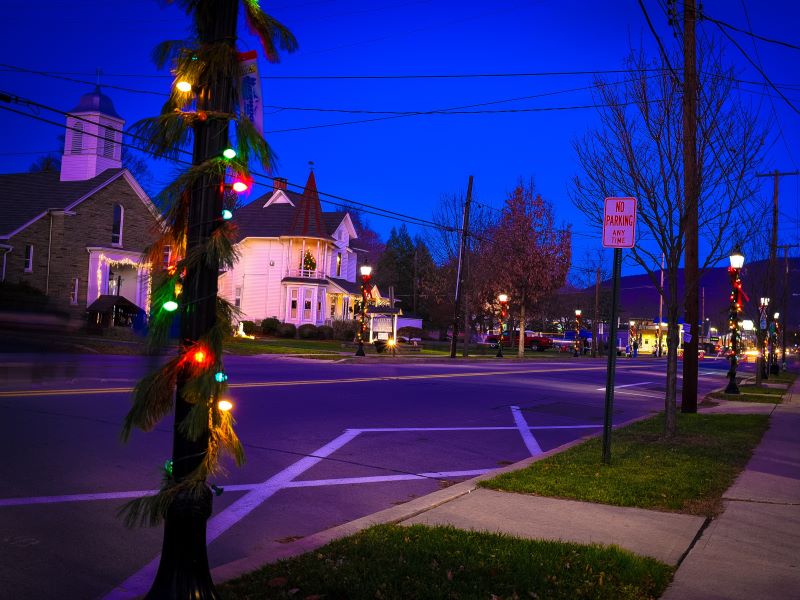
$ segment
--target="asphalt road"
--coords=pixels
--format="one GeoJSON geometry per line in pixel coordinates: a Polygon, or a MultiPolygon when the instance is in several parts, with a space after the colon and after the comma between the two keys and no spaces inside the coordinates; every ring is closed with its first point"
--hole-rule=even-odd
{"type": "MultiPolygon", "coordinates": [[[[246,556],[258,549],[308,535],[428,493],[444,485],[506,465],[600,430],[603,420],[605,360],[438,362],[355,364],[271,356],[226,358],[238,434],[246,446],[247,464],[212,482],[225,487],[209,523],[209,557],[212,567],[246,556]]],[[[119,441],[120,423],[129,406],[129,389],[153,364],[143,357],[84,355],[0,355],[0,451],[6,459],[0,463],[0,581],[4,582],[2,595],[17,599],[126,598],[147,592],[161,544],[162,528],[126,529],[116,513],[126,500],[158,487],[162,465],[171,453],[171,423],[165,421],[152,433],[136,432],[128,444],[119,441]]],[[[619,423],[663,409],[665,360],[644,357],[618,360],[613,422],[619,423]]],[[[700,393],[725,385],[726,361],[709,359],[701,362],[700,393]]]]}

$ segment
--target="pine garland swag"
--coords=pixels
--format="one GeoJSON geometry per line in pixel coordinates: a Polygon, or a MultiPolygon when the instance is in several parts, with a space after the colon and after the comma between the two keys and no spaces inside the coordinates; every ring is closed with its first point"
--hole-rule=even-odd
{"type": "MultiPolygon", "coordinates": [[[[152,265],[151,318],[147,347],[151,353],[165,346],[175,316],[192,309],[182,301],[182,290],[186,271],[203,267],[230,268],[238,259],[234,244],[235,226],[220,216],[213,232],[204,245],[187,252],[187,224],[191,190],[221,182],[230,176],[251,182],[249,167],[252,161],[271,172],[275,159],[272,150],[250,121],[240,115],[209,111],[197,111],[174,86],[158,117],[140,120],[131,127],[131,134],[147,138],[141,148],[159,158],[178,158],[182,149],[192,142],[194,126],[209,120],[224,120],[232,126],[236,159],[213,158],[187,169],[160,195],[159,202],[166,209],[160,238],[146,251],[146,260],[152,265]],[[163,271],[154,267],[162,263],[168,245],[172,259],[163,271]],[[165,303],[178,303],[180,310],[167,310],[165,303]]],[[[219,402],[227,390],[226,378],[218,379],[216,375],[224,372],[222,361],[223,339],[231,333],[231,324],[239,311],[217,296],[215,325],[195,342],[182,341],[178,355],[135,385],[131,408],[123,423],[121,438],[127,442],[134,427],[149,432],[174,408],[176,384],[181,374],[189,376],[181,391],[182,399],[194,406],[178,427],[188,439],[199,440],[207,436],[208,442],[201,464],[185,478],[177,481],[171,468],[166,470],[158,493],[129,501],[120,511],[126,526],[156,525],[163,519],[174,499],[187,493],[199,497],[208,489],[207,477],[222,472],[221,457],[227,454],[238,466],[244,463],[243,447],[234,430],[235,422],[230,412],[220,409],[219,402]]],[[[188,41],[168,41],[159,45],[154,56],[158,66],[173,65],[176,79],[185,77],[192,81],[237,80],[239,75],[238,50],[229,43],[199,44],[196,38],[188,41]]],[[[298,46],[295,38],[285,27],[261,11],[257,0],[244,0],[246,22],[261,40],[268,59],[277,63],[278,48],[291,52],[298,46]]],[[[199,28],[202,21],[215,18],[214,3],[195,0],[175,0],[195,17],[195,27],[199,28]]],[[[223,207],[234,211],[238,197],[223,186],[223,207]]],[[[232,106],[238,106],[238,88],[231,86],[232,106]]]]}

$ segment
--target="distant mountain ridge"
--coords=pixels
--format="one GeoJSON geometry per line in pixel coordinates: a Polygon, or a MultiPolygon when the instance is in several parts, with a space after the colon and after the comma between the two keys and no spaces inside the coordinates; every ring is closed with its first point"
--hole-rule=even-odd
{"type": "MultiPolygon", "coordinates": [[[[638,274],[620,277],[620,315],[624,318],[658,319],[659,295],[649,274],[638,274]]],[[[726,324],[729,307],[730,279],[726,266],[706,269],[701,278],[699,294],[701,318],[708,318],[710,326],[720,328],[726,324]]],[[[745,266],[742,271],[743,288],[750,300],[744,304],[743,318],[756,320],[758,312],[758,304],[761,297],[767,295],[765,282],[769,261],[761,260],[745,266]]],[[[787,322],[789,330],[800,330],[800,258],[789,258],[789,287],[787,297],[787,322]]],[[[777,264],[776,298],[771,298],[769,313],[783,312],[783,300],[782,296],[785,266],[783,257],[778,257],[777,264]]],[[[682,298],[684,291],[682,268],[678,276],[678,299],[682,298]]],[[[612,283],[610,279],[600,283],[604,290],[610,290],[612,283]]],[[[585,289],[584,293],[594,294],[594,286],[585,289]]],[[[678,318],[683,319],[683,305],[678,318]]],[[[665,286],[668,286],[665,273],[665,286]]]]}

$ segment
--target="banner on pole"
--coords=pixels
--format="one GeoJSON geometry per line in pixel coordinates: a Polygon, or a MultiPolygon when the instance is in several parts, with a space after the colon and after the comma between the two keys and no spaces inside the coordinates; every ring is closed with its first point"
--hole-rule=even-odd
{"type": "Polygon", "coordinates": [[[251,51],[239,54],[240,71],[239,92],[239,102],[241,115],[251,121],[258,132],[263,136],[263,98],[257,62],[257,51],[251,51]]]}

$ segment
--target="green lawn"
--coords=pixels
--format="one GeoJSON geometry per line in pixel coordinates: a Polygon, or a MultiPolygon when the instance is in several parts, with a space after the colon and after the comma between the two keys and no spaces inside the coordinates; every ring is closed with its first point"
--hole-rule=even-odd
{"type": "MultiPolygon", "coordinates": [[[[787,392],[788,388],[775,388],[763,386],[758,386],[754,384],[739,385],[740,394],[727,394],[723,392],[714,392],[708,395],[713,399],[722,399],[732,401],[760,403],[782,403],[783,395],[787,392]]],[[[790,383],[794,378],[794,374],[786,373],[790,377],[786,377],[782,380],[778,379],[778,376],[771,376],[767,383],[779,383],[783,384],[790,383]]]]}
{"type": "Polygon", "coordinates": [[[602,465],[601,437],[594,438],[563,452],[534,463],[525,469],[500,475],[479,484],[484,487],[500,490],[566,498],[615,505],[684,512],[701,515],[714,515],[720,510],[722,495],[745,465],[768,425],[768,415],[686,415],[678,413],[678,434],[672,439],[663,438],[663,414],[612,432],[612,465],[602,465]]]}
{"type": "Polygon", "coordinates": [[[280,599],[417,600],[468,599],[594,599],[625,600],[658,598],[671,580],[673,569],[653,559],[638,556],[617,547],[526,540],[494,534],[469,532],[446,527],[379,525],[306,554],[270,565],[218,587],[223,599],[230,600],[280,599]]]}
{"type": "Polygon", "coordinates": [[[224,349],[233,354],[247,355],[264,354],[327,354],[337,358],[340,352],[347,350],[342,347],[342,342],[337,340],[307,340],[272,338],[259,338],[253,340],[240,338],[227,338],[224,343],[224,349]]]}

